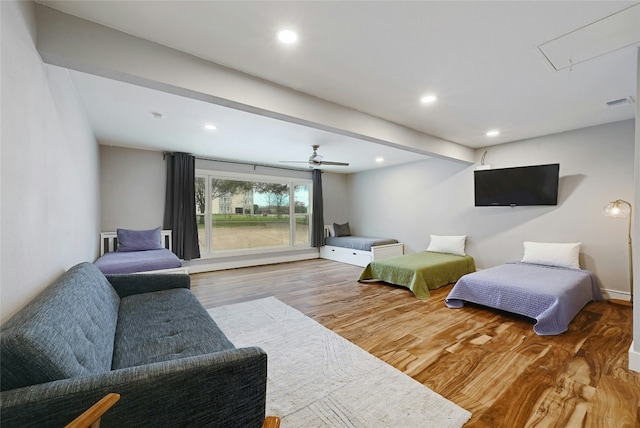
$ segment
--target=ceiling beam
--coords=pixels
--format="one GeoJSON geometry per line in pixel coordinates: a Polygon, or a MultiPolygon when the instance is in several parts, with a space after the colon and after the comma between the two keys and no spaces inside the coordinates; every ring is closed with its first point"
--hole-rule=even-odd
{"type": "Polygon", "coordinates": [[[434,157],[470,164],[474,162],[474,150],[459,144],[428,135],[398,124],[376,117],[239,72],[182,52],[85,20],[66,14],[36,3],[37,31],[37,50],[46,63],[146,87],[302,125],[434,157]]]}

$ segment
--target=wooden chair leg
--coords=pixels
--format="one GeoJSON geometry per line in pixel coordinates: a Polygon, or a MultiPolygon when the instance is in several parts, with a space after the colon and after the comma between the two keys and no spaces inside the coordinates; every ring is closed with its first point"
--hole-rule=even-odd
{"type": "MultiPolygon", "coordinates": [[[[101,416],[107,411],[120,399],[120,395],[115,393],[110,393],[95,404],[71,422],[64,428],[99,428],[100,424],[101,416]]],[[[278,416],[267,416],[264,421],[263,428],[279,428],[281,420],[278,416]]]]}
{"type": "Polygon", "coordinates": [[[263,428],[279,428],[280,426],[281,419],[279,417],[275,416],[267,416],[263,424],[263,428]]]}
{"type": "Polygon", "coordinates": [[[64,428],[99,428],[100,424],[101,416],[107,411],[120,399],[120,395],[116,393],[110,393],[104,397],[71,422],[64,428]]]}

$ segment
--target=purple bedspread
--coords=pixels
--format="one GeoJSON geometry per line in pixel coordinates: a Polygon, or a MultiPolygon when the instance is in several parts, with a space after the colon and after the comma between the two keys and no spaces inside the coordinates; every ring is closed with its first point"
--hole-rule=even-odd
{"type": "Polygon", "coordinates": [[[602,300],[602,295],[594,275],[591,271],[522,263],[508,263],[466,275],[459,279],[445,300],[446,305],[451,308],[462,308],[466,301],[526,316],[537,321],[534,327],[534,332],[539,335],[556,335],[566,331],[570,322],[588,302],[602,300]]]}
{"type": "Polygon", "coordinates": [[[178,268],[182,266],[180,259],[172,252],[167,249],[126,252],[112,252],[106,253],[97,260],[94,264],[105,274],[123,274],[174,268],[178,268]]]}

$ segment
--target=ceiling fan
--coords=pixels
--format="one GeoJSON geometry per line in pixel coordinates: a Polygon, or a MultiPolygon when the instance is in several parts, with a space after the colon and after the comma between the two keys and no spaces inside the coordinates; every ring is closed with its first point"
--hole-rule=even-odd
{"type": "Polygon", "coordinates": [[[320,146],[318,145],[312,145],[313,150],[313,154],[309,157],[308,161],[280,161],[283,163],[308,163],[310,168],[324,166],[322,165],[341,166],[349,166],[349,163],[330,161],[324,161],[322,156],[317,153],[317,151],[320,146]]]}

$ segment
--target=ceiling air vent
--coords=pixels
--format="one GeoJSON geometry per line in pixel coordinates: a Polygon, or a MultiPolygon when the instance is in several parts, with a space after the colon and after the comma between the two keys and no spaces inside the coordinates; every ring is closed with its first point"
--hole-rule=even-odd
{"type": "Polygon", "coordinates": [[[609,108],[614,108],[621,107],[627,105],[633,104],[635,101],[632,97],[627,97],[619,99],[618,99],[607,102],[606,101],[606,106],[609,108]]]}

